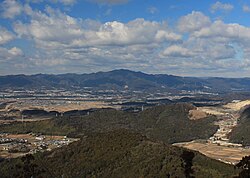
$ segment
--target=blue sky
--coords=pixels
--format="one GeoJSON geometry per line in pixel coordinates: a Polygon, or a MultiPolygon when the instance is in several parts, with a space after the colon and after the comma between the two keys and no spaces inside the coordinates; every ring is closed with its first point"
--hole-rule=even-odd
{"type": "Polygon", "coordinates": [[[250,1],[246,0],[228,1],[204,0],[200,1],[192,0],[86,0],[2,0],[0,6],[0,75],[16,74],[55,73],[87,73],[99,71],[107,71],[122,68],[149,73],[163,73],[187,76],[212,76],[235,77],[250,77],[250,1]]]}

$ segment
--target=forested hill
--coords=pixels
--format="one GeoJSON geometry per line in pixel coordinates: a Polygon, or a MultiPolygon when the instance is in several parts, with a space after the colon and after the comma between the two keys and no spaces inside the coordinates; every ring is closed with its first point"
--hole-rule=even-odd
{"type": "Polygon", "coordinates": [[[30,89],[35,88],[39,89],[44,88],[50,89],[55,88],[73,89],[87,87],[91,87],[94,89],[124,89],[125,85],[128,90],[166,90],[170,91],[189,90],[214,91],[218,92],[233,91],[245,91],[250,90],[250,78],[204,78],[188,77],[184,77],[162,74],[148,74],[140,72],[136,72],[128,70],[120,69],[122,70],[115,70],[108,72],[100,72],[88,74],[70,74],[50,75],[46,74],[28,75],[16,75],[0,76],[0,89],[13,88],[23,88],[30,89]]]}
{"type": "Polygon", "coordinates": [[[233,142],[237,143],[241,143],[246,146],[250,146],[250,113],[250,106],[247,106],[243,111],[239,119],[238,125],[234,128],[230,134],[230,140],[233,142]]]}
{"type": "Polygon", "coordinates": [[[50,152],[40,153],[15,159],[7,160],[0,162],[0,177],[18,177],[22,178],[27,177],[63,177],[67,178],[76,177],[225,177],[227,178],[237,174],[240,170],[215,160],[213,160],[198,153],[181,148],[168,145],[177,142],[190,141],[194,139],[207,139],[217,131],[218,127],[214,125],[215,117],[211,116],[197,120],[189,120],[189,110],[194,109],[194,105],[183,103],[177,104],[161,105],[150,108],[138,113],[132,113],[110,109],[103,109],[93,112],[89,115],[82,115],[58,117],[48,120],[33,122],[25,122],[25,124],[18,122],[7,125],[0,125],[1,132],[12,133],[40,133],[48,135],[65,135],[80,138],[80,140],[64,147],[53,150],[50,152]]]}
{"type": "Polygon", "coordinates": [[[231,177],[237,175],[237,171],[231,165],[227,165],[218,161],[208,158],[198,153],[190,151],[184,149],[163,144],[163,143],[148,139],[140,134],[121,129],[119,130],[102,133],[94,133],[85,135],[80,141],[73,143],[68,146],[48,152],[40,154],[30,155],[20,158],[8,160],[0,163],[0,170],[1,178],[14,177],[24,178],[29,177],[46,177],[50,178],[63,177],[67,178],[80,177],[105,177],[109,178],[126,177],[193,177],[231,177]]]}
{"type": "Polygon", "coordinates": [[[69,116],[57,117],[55,119],[37,122],[27,122],[23,128],[22,123],[14,123],[10,125],[1,125],[0,128],[1,132],[14,133],[28,133],[30,132],[48,134],[56,134],[73,136],[77,137],[88,132],[104,132],[119,129],[127,129],[139,132],[151,138],[159,140],[167,143],[171,143],[189,141],[197,139],[207,139],[213,135],[219,127],[213,124],[216,119],[214,116],[207,116],[206,118],[198,120],[190,120],[188,116],[189,114],[189,110],[195,108],[191,104],[179,104],[161,105],[150,108],[136,114],[122,111],[118,111],[114,109],[104,109],[94,112],[89,115],[79,116],[69,116]]]}

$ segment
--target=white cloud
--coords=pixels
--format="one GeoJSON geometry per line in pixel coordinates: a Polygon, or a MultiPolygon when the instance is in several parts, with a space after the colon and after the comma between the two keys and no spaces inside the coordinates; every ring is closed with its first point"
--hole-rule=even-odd
{"type": "Polygon", "coordinates": [[[192,13],[180,18],[178,25],[178,29],[183,32],[189,32],[189,38],[184,41],[183,45],[187,47],[194,55],[194,57],[206,60],[210,60],[225,59],[234,58],[236,54],[235,49],[231,47],[227,44],[234,43],[240,43],[242,44],[244,40],[249,39],[250,32],[248,28],[241,26],[238,24],[226,24],[219,20],[213,22],[206,16],[200,12],[192,12],[192,13]]]}
{"type": "Polygon", "coordinates": [[[188,49],[177,45],[172,45],[174,46],[170,46],[165,49],[161,54],[162,56],[177,57],[183,57],[187,58],[192,56],[193,54],[188,49]]]}
{"type": "Polygon", "coordinates": [[[72,42],[72,39],[76,39],[83,35],[83,31],[82,31],[80,26],[77,21],[77,20],[69,16],[65,15],[58,11],[54,11],[50,8],[48,8],[47,11],[50,15],[51,16],[47,16],[47,15],[40,12],[35,12],[33,11],[29,12],[32,17],[31,23],[29,24],[24,24],[20,22],[15,23],[14,25],[14,29],[19,36],[20,37],[27,37],[25,36],[32,38],[37,42],[41,41],[47,41],[45,42],[68,44],[72,42]]]}
{"type": "Polygon", "coordinates": [[[2,27],[0,27],[0,45],[2,45],[14,39],[15,38],[14,34],[10,32],[6,29],[2,27]]]}
{"type": "Polygon", "coordinates": [[[165,41],[165,40],[168,41],[178,41],[182,39],[182,36],[173,32],[170,32],[162,30],[158,30],[155,36],[155,39],[160,42],[165,41]]]}
{"type": "Polygon", "coordinates": [[[219,1],[218,0],[215,4],[211,5],[210,11],[213,13],[215,13],[217,11],[223,11],[227,12],[233,10],[234,6],[232,4],[226,3],[222,3],[219,1]]]}
{"type": "Polygon", "coordinates": [[[234,23],[230,24],[226,24],[223,22],[219,20],[217,21],[215,21],[211,26],[203,28],[200,30],[194,33],[193,35],[197,37],[212,38],[217,38],[218,42],[220,40],[225,41],[232,40],[236,40],[242,42],[248,42],[246,41],[250,40],[250,28],[234,23]]]}
{"type": "Polygon", "coordinates": [[[200,12],[193,11],[192,13],[182,17],[179,19],[178,23],[177,27],[178,26],[179,31],[184,32],[190,32],[195,31],[210,25],[211,23],[210,18],[206,16],[200,12]]]}
{"type": "Polygon", "coordinates": [[[71,5],[75,4],[77,0],[52,0],[52,2],[57,3],[63,3],[65,5],[71,5]]]}
{"type": "Polygon", "coordinates": [[[181,36],[171,31],[164,22],[147,21],[143,19],[136,19],[127,23],[123,23],[115,21],[109,22],[102,24],[96,21],[82,20],[73,18],[57,10],[57,11],[47,7],[47,14],[34,11],[30,12],[30,14],[32,19],[30,23],[26,24],[19,22],[15,23],[14,28],[15,32],[20,36],[18,37],[26,36],[34,40],[41,47],[48,48],[77,47],[98,46],[107,45],[105,46],[123,45],[146,44],[170,42],[181,40],[181,36]]]}
{"type": "Polygon", "coordinates": [[[130,0],[87,0],[87,1],[95,3],[103,4],[114,5],[124,4],[128,2],[130,0]]]}
{"type": "Polygon", "coordinates": [[[250,11],[250,7],[246,5],[243,5],[242,9],[244,10],[242,11],[249,13],[250,11]]]}
{"type": "MultiPolygon", "coordinates": [[[[224,73],[228,74],[232,71],[247,71],[250,67],[250,32],[250,28],[245,26],[234,23],[226,23],[220,20],[211,21],[211,19],[200,12],[193,12],[182,17],[177,21],[176,26],[169,27],[166,22],[151,21],[140,18],[126,22],[110,21],[103,23],[95,20],[76,18],[70,16],[60,11],[48,7],[43,11],[34,10],[28,5],[23,5],[23,11],[29,17],[24,21],[15,21],[13,25],[13,29],[18,37],[29,41],[32,45],[32,54],[25,56],[25,66],[32,71],[59,73],[70,72],[89,72],[103,70],[110,70],[116,68],[128,68],[132,70],[141,70],[149,72],[158,72],[167,71],[172,74],[195,75],[220,75],[224,73]]],[[[1,62],[4,59],[24,59],[24,55],[22,51],[17,48],[8,48],[1,47],[0,52],[1,62]]],[[[14,35],[8,32],[0,33],[0,43],[5,44],[14,38],[14,35]]]]}
{"type": "Polygon", "coordinates": [[[22,56],[23,54],[22,50],[20,48],[14,47],[8,50],[8,51],[11,55],[16,56],[22,56]]]}
{"type": "Polygon", "coordinates": [[[24,56],[23,55],[23,54],[22,50],[16,47],[12,47],[11,49],[7,49],[7,48],[0,47],[0,61],[4,61],[14,59],[14,60],[18,57],[24,56]]]}
{"type": "Polygon", "coordinates": [[[40,3],[44,2],[49,3],[61,3],[65,5],[72,5],[76,3],[78,1],[76,0],[26,0],[26,2],[31,3],[40,3]]]}
{"type": "Polygon", "coordinates": [[[180,72],[186,74],[205,76],[221,76],[227,74],[234,76],[241,74],[246,74],[249,69],[248,57],[250,54],[250,28],[245,26],[234,23],[230,24],[224,22],[220,20],[212,21],[206,16],[201,13],[193,12],[179,19],[177,26],[180,32],[189,32],[185,39],[183,39],[181,43],[169,46],[159,52],[159,56],[165,61],[157,61],[159,69],[160,67],[163,71],[165,65],[169,66],[164,70],[172,71],[176,74],[180,72]]]}
{"type": "Polygon", "coordinates": [[[35,55],[29,58],[29,65],[32,65],[32,71],[36,68],[42,68],[56,66],[60,72],[70,72],[71,67],[67,67],[62,71],[65,65],[69,65],[74,62],[74,67],[80,68],[77,70],[82,70],[81,67],[87,70],[94,69],[98,66],[102,68],[98,70],[109,70],[113,68],[119,68],[130,67],[131,69],[141,67],[143,68],[152,66],[150,61],[155,60],[158,50],[163,48],[167,45],[181,42],[182,36],[172,31],[165,22],[148,21],[144,19],[135,19],[126,23],[114,21],[103,23],[93,20],[77,19],[59,11],[47,8],[45,13],[33,10],[29,7],[26,7],[26,12],[31,18],[30,22],[24,23],[20,21],[15,23],[13,27],[19,38],[24,38],[34,42],[36,48],[35,55]]]}
{"type": "Polygon", "coordinates": [[[18,1],[14,0],[4,0],[1,5],[2,16],[5,18],[9,18],[11,19],[15,17],[16,16],[20,15],[22,12],[22,6],[18,1]]]}
{"type": "Polygon", "coordinates": [[[71,5],[77,2],[75,1],[77,0],[61,0],[62,3],[66,5],[71,5]]]}

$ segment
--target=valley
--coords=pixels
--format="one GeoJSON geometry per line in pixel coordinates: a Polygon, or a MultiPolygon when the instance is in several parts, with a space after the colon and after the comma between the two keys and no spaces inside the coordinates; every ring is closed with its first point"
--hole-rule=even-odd
{"type": "MultiPolygon", "coordinates": [[[[0,133],[4,142],[7,138],[8,142],[0,144],[0,164],[8,165],[0,171],[7,172],[9,167],[23,165],[22,160],[28,158],[30,154],[35,163],[39,167],[39,171],[50,169],[42,163],[40,159],[51,159],[51,169],[56,170],[53,164],[55,160],[59,166],[65,167],[64,161],[59,159],[57,152],[65,153],[65,158],[73,154],[70,150],[74,150],[75,157],[97,155],[93,161],[99,160],[98,154],[91,151],[97,149],[99,153],[103,148],[96,148],[100,141],[96,138],[90,143],[84,142],[96,134],[106,135],[116,135],[121,132],[127,134],[135,133],[146,139],[139,147],[135,157],[130,158],[136,161],[139,150],[143,152],[144,146],[154,155],[158,155],[156,150],[160,149],[164,152],[172,149],[178,156],[174,158],[182,162],[184,159],[182,154],[195,155],[192,162],[193,175],[213,175],[212,177],[237,174],[239,170],[233,170],[233,166],[238,164],[242,157],[250,155],[250,149],[241,143],[230,141],[230,134],[237,127],[243,111],[249,105],[248,94],[238,93],[232,95],[213,93],[208,93],[196,90],[183,90],[179,92],[173,91],[141,91],[124,89],[120,90],[105,90],[84,88],[75,90],[45,89],[37,90],[17,89],[2,90],[2,97],[0,101],[0,133]],[[90,148],[81,152],[70,145],[75,145],[84,148],[87,144],[91,144],[90,148]],[[37,140],[36,137],[42,137],[44,140],[37,140]],[[220,171],[215,165],[224,169],[220,171]],[[5,163],[10,159],[12,163],[5,163]],[[212,173],[207,173],[208,169],[212,173]],[[210,162],[208,166],[206,162],[210,162]]],[[[129,164],[124,160],[110,155],[118,152],[112,147],[109,152],[102,153],[110,159],[103,159],[108,162],[113,159],[125,164],[129,164]]],[[[92,173],[105,175],[103,171],[98,172],[99,163],[93,165],[92,173]]],[[[163,166],[172,165],[171,161],[160,163],[157,156],[157,162],[163,166]]],[[[118,144],[127,144],[129,141],[122,137],[118,144]]],[[[172,175],[183,175],[183,171],[173,171],[172,175]]],[[[111,140],[107,147],[116,142],[118,140],[111,140]]],[[[108,164],[104,164],[102,169],[108,169],[108,164]]],[[[173,158],[168,155],[164,159],[168,160],[173,158]]],[[[83,172],[78,175],[88,175],[88,172],[83,172]]],[[[144,156],[140,155],[140,159],[147,160],[144,156]]],[[[81,165],[89,166],[79,160],[81,165]]],[[[88,165],[92,164],[90,160],[86,160],[88,165]]],[[[12,174],[18,174],[20,170],[18,170],[12,174]]],[[[170,173],[162,172],[166,176],[170,173]]],[[[69,171],[75,170],[72,166],[69,171]]],[[[149,166],[152,160],[148,160],[149,166]]],[[[125,159],[131,157],[127,155],[125,159]]],[[[182,169],[179,165],[177,169],[182,169]]],[[[113,172],[118,176],[118,172],[113,172]]],[[[143,170],[142,166],[138,169],[143,170]]],[[[116,166],[111,163],[109,165],[116,166]]]]}
{"type": "Polygon", "coordinates": [[[233,143],[229,141],[229,136],[232,131],[232,129],[236,127],[238,123],[239,118],[241,114],[242,110],[250,104],[250,100],[243,101],[234,101],[221,106],[215,107],[203,107],[197,108],[200,110],[208,114],[212,114],[217,116],[218,120],[214,124],[219,126],[218,130],[207,140],[194,140],[190,142],[178,143],[174,143],[173,145],[182,147],[197,151],[207,156],[218,160],[226,163],[236,165],[242,158],[242,157],[250,155],[250,148],[246,147],[239,143],[233,143]]]}

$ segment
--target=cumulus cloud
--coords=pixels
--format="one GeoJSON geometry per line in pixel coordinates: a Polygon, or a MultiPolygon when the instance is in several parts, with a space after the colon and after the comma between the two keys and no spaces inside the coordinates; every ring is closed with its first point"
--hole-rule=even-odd
{"type": "Polygon", "coordinates": [[[16,59],[16,57],[19,57],[23,55],[23,53],[21,49],[16,47],[13,47],[9,49],[3,46],[7,43],[15,38],[15,35],[11,32],[9,31],[5,28],[0,26],[0,57],[0,62],[6,61],[12,59],[16,59]]]}
{"type": "MultiPolygon", "coordinates": [[[[45,12],[36,11],[27,6],[25,12],[29,15],[31,20],[26,23],[19,21],[13,24],[13,28],[19,38],[24,38],[34,42],[36,49],[36,55],[29,58],[29,65],[34,65],[30,68],[35,68],[39,66],[60,66],[60,72],[71,72],[69,71],[62,71],[63,65],[67,65],[71,64],[73,59],[74,66],[82,67],[87,66],[93,66],[94,70],[98,65],[102,68],[98,70],[109,70],[113,68],[121,68],[128,67],[131,69],[151,67],[150,61],[154,61],[158,50],[169,44],[181,43],[182,35],[176,33],[168,27],[167,23],[165,22],[148,21],[144,19],[135,19],[125,23],[114,21],[103,23],[94,20],[86,19],[77,19],[59,11],[48,7],[45,12]]],[[[68,66],[65,70],[69,70],[68,66]]]]}
{"type": "Polygon", "coordinates": [[[72,5],[76,3],[78,1],[76,0],[26,0],[27,2],[32,3],[40,3],[44,2],[51,3],[61,3],[65,5],[72,5]]]}
{"type": "Polygon", "coordinates": [[[20,57],[24,54],[23,53],[21,49],[16,47],[12,47],[11,49],[7,49],[7,48],[0,47],[0,61],[4,61],[12,59],[16,59],[16,57],[20,57]]]}
{"type": "Polygon", "coordinates": [[[25,59],[25,66],[32,71],[55,72],[63,73],[66,72],[72,72],[72,68],[76,72],[90,72],[100,70],[110,70],[116,68],[128,68],[132,70],[141,70],[149,72],[158,72],[167,71],[173,74],[211,75],[222,74],[230,71],[243,70],[248,70],[250,67],[250,33],[250,28],[245,26],[234,23],[226,23],[221,20],[212,20],[207,16],[200,12],[195,11],[182,17],[177,21],[176,26],[170,26],[165,22],[151,21],[140,18],[134,19],[127,22],[112,21],[100,22],[96,20],[75,18],[59,10],[48,7],[44,10],[40,11],[32,9],[29,5],[23,5],[23,11],[28,16],[25,21],[20,20],[13,22],[13,29],[16,34],[14,34],[3,28],[0,28],[0,45],[3,45],[0,49],[0,60],[7,59],[25,59]],[[31,44],[33,53],[26,57],[22,50],[16,47],[6,48],[4,45],[14,39],[15,35],[20,38],[29,41],[31,44]],[[203,74],[204,70],[208,72],[203,74]]]}
{"type": "Polygon", "coordinates": [[[71,5],[77,2],[75,1],[77,0],[61,0],[62,3],[66,5],[71,5]]]}
{"type": "Polygon", "coordinates": [[[2,27],[0,27],[0,45],[2,45],[14,39],[15,37],[13,33],[8,31],[8,30],[2,27]]]}
{"type": "Polygon", "coordinates": [[[217,1],[217,2],[211,5],[210,11],[213,13],[215,13],[217,11],[223,11],[227,12],[233,10],[234,6],[232,4],[226,3],[222,3],[219,1],[217,1]]]}
{"type": "Polygon", "coordinates": [[[100,4],[117,5],[122,4],[128,3],[127,2],[130,0],[87,0],[87,1],[100,4]]]}
{"type": "Polygon", "coordinates": [[[12,19],[16,16],[20,15],[22,12],[22,6],[18,1],[14,0],[4,0],[1,5],[2,16],[5,18],[9,18],[12,19]]]}
{"type": "Polygon", "coordinates": [[[237,41],[241,43],[248,43],[248,42],[250,39],[250,28],[234,23],[230,24],[226,24],[223,22],[219,20],[216,20],[211,26],[203,28],[200,30],[194,33],[193,35],[197,37],[210,38],[216,38],[218,42],[219,41],[226,42],[231,40],[233,41],[237,41]]]}
{"type": "MultiPolygon", "coordinates": [[[[230,44],[239,44],[243,47],[248,48],[250,36],[249,37],[250,32],[250,28],[237,24],[227,24],[220,20],[216,20],[216,21],[204,24],[203,26],[201,25],[197,31],[197,29],[189,30],[190,34],[189,39],[185,43],[186,46],[192,47],[192,51],[196,54],[196,57],[200,55],[200,58],[217,60],[218,59],[231,59],[235,58],[236,51],[230,44]]],[[[202,24],[204,17],[200,19],[195,23],[202,24]],[[202,22],[197,22],[200,20],[202,22]]]]}
{"type": "Polygon", "coordinates": [[[23,55],[23,53],[21,49],[16,47],[14,47],[8,50],[9,54],[10,54],[14,56],[19,56],[23,55]]]}
{"type": "Polygon", "coordinates": [[[211,61],[215,61],[213,62],[220,60],[232,59],[234,58],[236,54],[235,49],[226,42],[218,42],[212,39],[207,39],[194,38],[190,39],[186,42],[185,43],[186,46],[191,46],[193,47],[189,49],[192,50],[193,56],[195,58],[200,60],[200,62],[207,63],[205,62],[211,61]]]}
{"type": "Polygon", "coordinates": [[[193,56],[192,55],[192,53],[190,52],[191,51],[183,47],[176,45],[172,45],[174,46],[170,46],[165,49],[161,54],[162,56],[177,57],[185,57],[185,58],[193,56]]]}
{"type": "Polygon", "coordinates": [[[31,22],[27,24],[20,22],[14,23],[14,28],[15,32],[20,36],[18,37],[26,36],[35,40],[37,44],[50,48],[53,47],[57,48],[66,47],[78,47],[99,46],[104,45],[108,46],[121,45],[148,44],[162,42],[171,42],[180,40],[181,36],[169,30],[165,23],[151,21],[147,21],[143,19],[136,19],[131,21],[127,23],[122,23],[117,21],[107,22],[102,24],[94,21],[90,21],[80,20],[73,18],[57,10],[57,11],[47,7],[47,14],[39,12],[33,11],[31,13],[31,22]]]}
{"type": "Polygon", "coordinates": [[[200,12],[193,11],[192,13],[182,17],[179,19],[178,23],[177,27],[178,26],[179,31],[184,32],[190,32],[195,31],[210,25],[211,23],[210,18],[206,16],[200,12]]]}
{"type": "Polygon", "coordinates": [[[234,23],[225,23],[220,20],[211,21],[211,19],[200,12],[193,12],[180,18],[177,24],[177,27],[180,32],[188,32],[188,36],[180,43],[166,47],[159,52],[159,55],[165,62],[158,61],[158,68],[164,69],[164,64],[168,66],[168,70],[174,70],[181,72],[185,71],[189,74],[190,70],[198,75],[204,75],[204,71],[206,71],[206,75],[220,75],[230,74],[230,71],[242,71],[238,73],[249,70],[248,56],[250,55],[250,45],[249,40],[250,28],[245,26],[234,23]]]}

